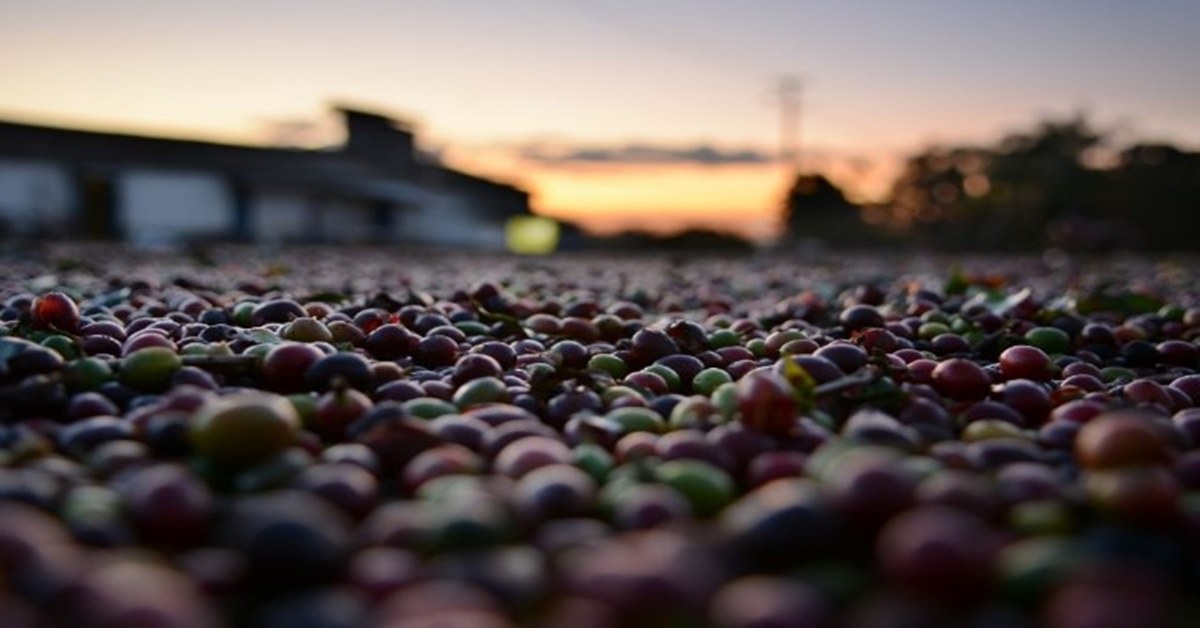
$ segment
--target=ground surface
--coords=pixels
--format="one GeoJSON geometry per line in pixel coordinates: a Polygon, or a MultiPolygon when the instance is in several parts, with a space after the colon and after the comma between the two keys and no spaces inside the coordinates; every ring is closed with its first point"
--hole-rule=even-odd
{"type": "Polygon", "coordinates": [[[581,254],[536,258],[426,250],[306,248],[268,251],[224,246],[167,255],[99,246],[51,245],[9,249],[0,263],[0,624],[7,626],[593,626],[1194,625],[1198,609],[1186,593],[1200,584],[1200,280],[1194,258],[983,257],[779,251],[746,257],[581,254]]]}

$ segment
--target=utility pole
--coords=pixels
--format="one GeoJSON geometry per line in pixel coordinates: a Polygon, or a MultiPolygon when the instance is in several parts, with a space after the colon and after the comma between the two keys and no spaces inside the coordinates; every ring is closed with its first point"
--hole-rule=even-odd
{"type": "Polygon", "coordinates": [[[795,177],[800,171],[799,132],[800,98],[800,78],[794,75],[785,75],[779,79],[776,90],[780,111],[780,131],[781,135],[780,160],[787,172],[787,177],[795,177]]]}

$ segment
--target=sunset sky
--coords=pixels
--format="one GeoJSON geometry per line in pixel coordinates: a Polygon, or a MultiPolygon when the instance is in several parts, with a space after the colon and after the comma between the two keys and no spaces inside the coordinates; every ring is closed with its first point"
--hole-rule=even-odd
{"type": "Polygon", "coordinates": [[[532,191],[537,212],[579,220],[592,228],[706,226],[754,235],[770,234],[787,181],[777,158],[780,144],[779,78],[788,74],[800,77],[800,160],[805,169],[821,169],[861,198],[881,198],[899,158],[933,142],[988,142],[1046,116],[1083,112],[1118,139],[1155,139],[1200,148],[1200,2],[1185,0],[1110,1],[1106,0],[861,0],[856,2],[675,0],[339,0],[178,1],[172,0],[0,0],[0,119],[249,143],[329,144],[341,140],[329,105],[343,102],[413,119],[423,148],[439,153],[451,165],[517,183],[532,191]]]}

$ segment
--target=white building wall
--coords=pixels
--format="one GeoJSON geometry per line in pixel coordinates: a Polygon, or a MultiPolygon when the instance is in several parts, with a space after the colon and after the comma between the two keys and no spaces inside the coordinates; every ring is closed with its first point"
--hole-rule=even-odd
{"type": "Polygon", "coordinates": [[[399,239],[438,245],[499,249],[504,247],[503,225],[479,216],[467,199],[454,194],[429,194],[423,202],[413,207],[404,208],[395,224],[399,239]]]}
{"type": "Polygon", "coordinates": [[[219,236],[231,234],[235,223],[233,196],[225,180],[216,175],[199,172],[167,171],[139,169],[121,173],[116,180],[119,225],[123,233],[133,242],[141,244],[172,244],[192,237],[219,236]]]}
{"type": "Polygon", "coordinates": [[[284,243],[314,239],[326,242],[368,242],[377,237],[373,211],[369,203],[329,197],[306,195],[298,191],[282,190],[269,190],[255,193],[250,204],[250,226],[253,240],[266,243],[284,243]]]}
{"type": "Polygon", "coordinates": [[[18,234],[40,232],[58,233],[70,221],[74,195],[70,174],[65,167],[46,162],[9,160],[0,160],[0,218],[7,228],[18,234]]]}
{"type": "Polygon", "coordinates": [[[254,241],[268,243],[281,243],[299,241],[307,236],[311,220],[310,213],[311,199],[299,193],[283,190],[269,190],[255,193],[250,202],[250,224],[251,236],[254,241]]]}
{"type": "Polygon", "coordinates": [[[339,199],[324,199],[319,205],[318,218],[319,232],[323,241],[334,242],[370,242],[377,236],[373,222],[373,210],[368,203],[339,199]]]}

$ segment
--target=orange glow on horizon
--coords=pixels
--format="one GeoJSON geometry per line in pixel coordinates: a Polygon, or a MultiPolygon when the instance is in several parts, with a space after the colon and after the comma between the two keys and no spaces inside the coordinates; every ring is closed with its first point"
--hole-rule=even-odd
{"type": "Polygon", "coordinates": [[[521,177],[513,182],[531,192],[533,211],[539,214],[574,223],[588,231],[605,235],[627,230],[666,234],[692,228],[710,229],[757,240],[778,236],[783,201],[789,181],[783,170],[776,164],[703,165],[693,164],[632,164],[552,165],[532,163],[501,155],[483,156],[476,154],[474,158],[449,159],[455,167],[484,172],[501,180],[512,179],[505,174],[519,172],[521,177]]]}
{"type": "Polygon", "coordinates": [[[665,220],[686,220],[717,216],[750,219],[763,219],[778,215],[785,183],[778,168],[759,166],[706,167],[702,166],[623,166],[591,172],[579,169],[543,168],[536,173],[536,207],[541,213],[558,217],[572,216],[584,219],[600,219],[614,215],[639,216],[649,223],[665,220]]]}
{"type": "MultiPolygon", "coordinates": [[[[781,234],[784,200],[792,179],[780,165],[773,163],[709,165],[681,163],[653,164],[600,163],[582,164],[543,163],[523,159],[510,149],[494,148],[467,152],[453,151],[446,155],[449,165],[511,182],[531,192],[534,213],[571,222],[592,233],[609,236],[626,230],[666,235],[688,229],[707,229],[757,240],[768,240],[781,234]]],[[[815,153],[805,171],[822,173],[838,184],[852,201],[867,203],[885,200],[889,185],[899,167],[899,156],[882,153],[871,158],[847,157],[831,153],[815,153]]]]}

